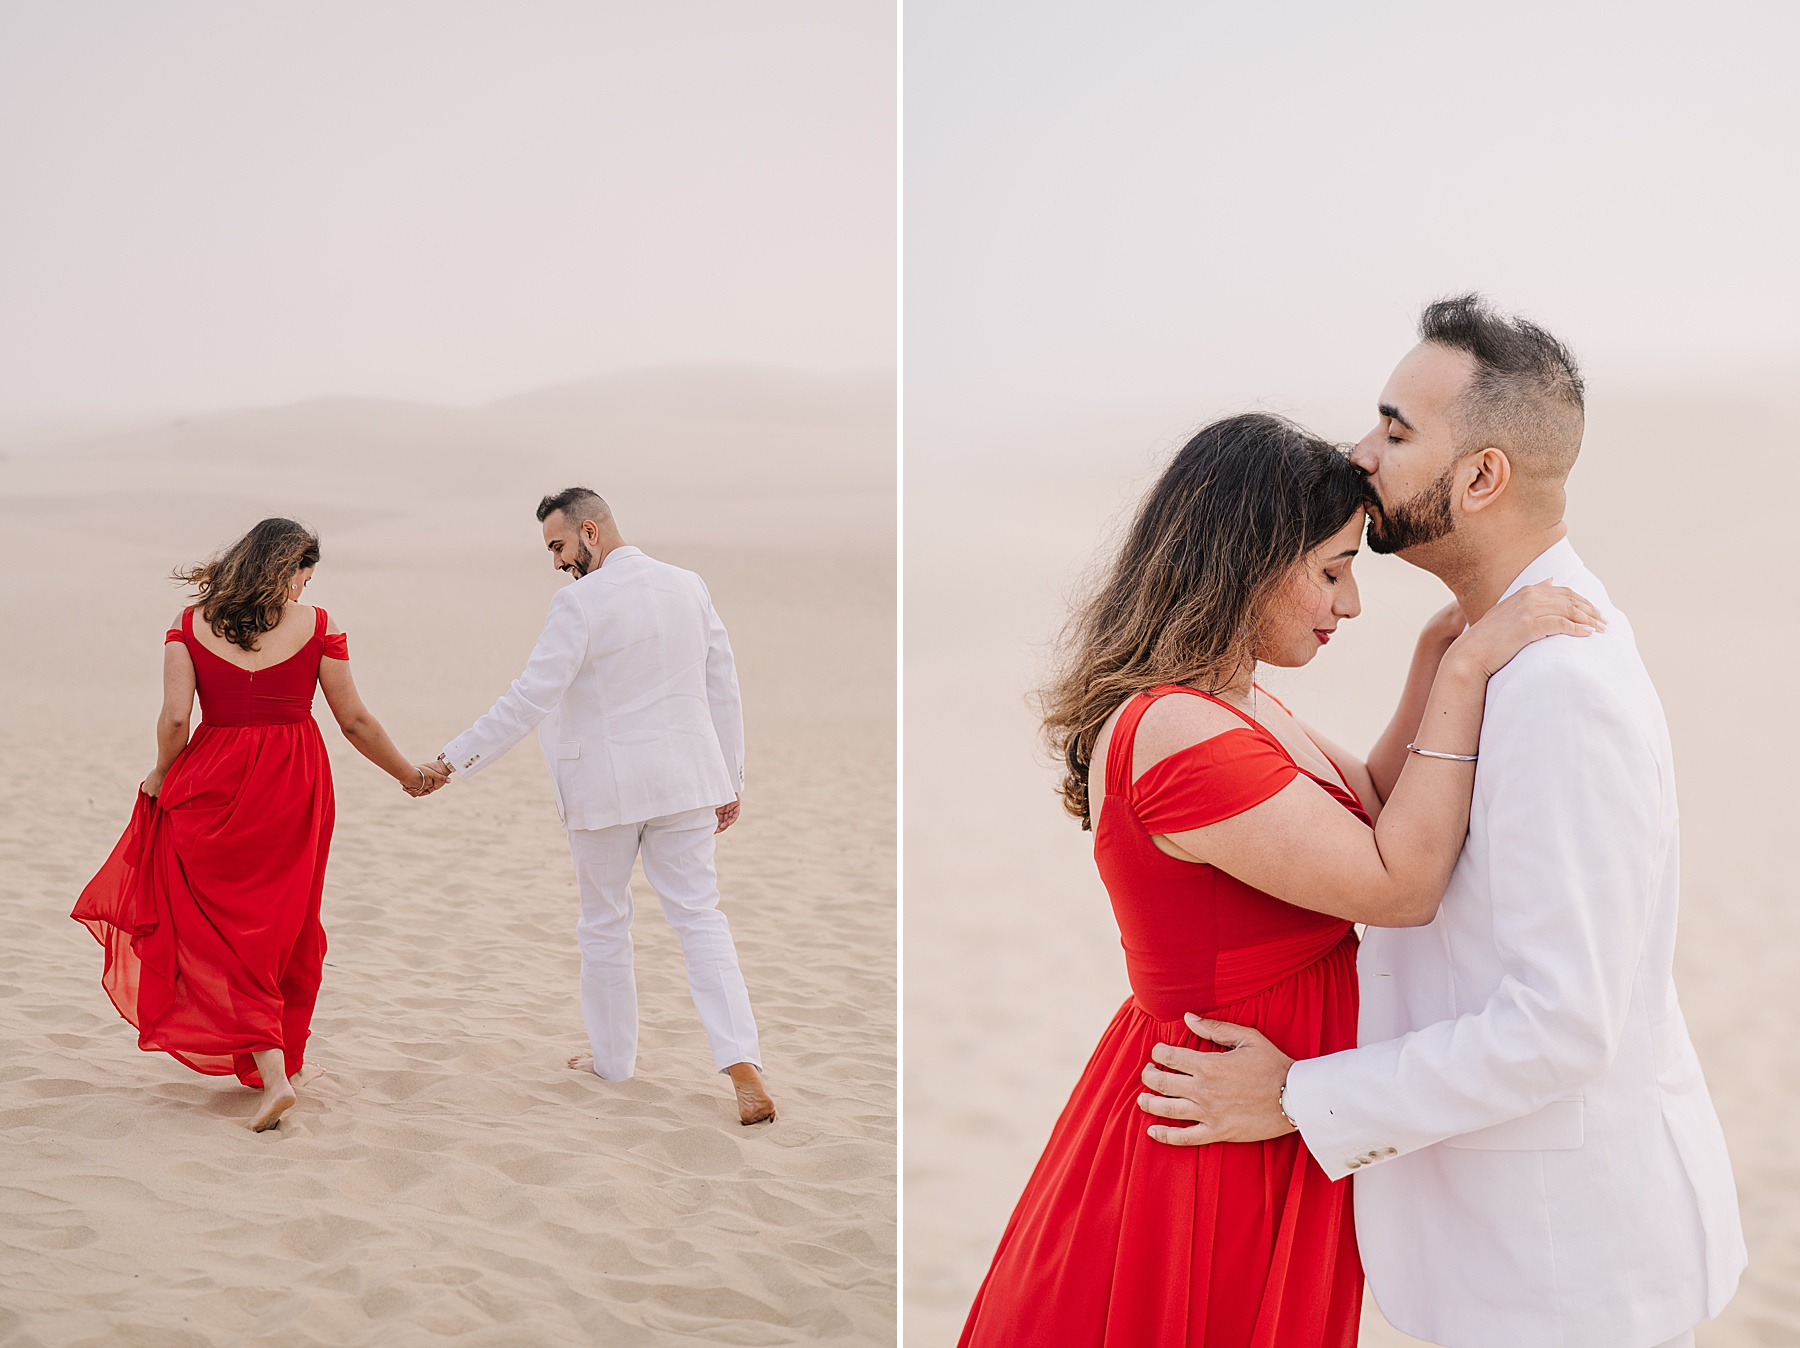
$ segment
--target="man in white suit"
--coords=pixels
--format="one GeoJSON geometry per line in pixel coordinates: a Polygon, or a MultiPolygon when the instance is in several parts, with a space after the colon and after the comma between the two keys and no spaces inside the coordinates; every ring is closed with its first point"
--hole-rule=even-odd
{"type": "Polygon", "coordinates": [[[1230,1051],[1210,1054],[1162,1044],[1146,1072],[1146,1110],[1192,1127],[1154,1126],[1151,1135],[1175,1144],[1254,1141],[1298,1129],[1310,1154],[1333,1180],[1354,1174],[1358,1240],[1373,1296],[1396,1329],[1448,1348],[1645,1348],[1692,1344],[1695,1323],[1718,1314],[1732,1295],[1746,1260],[1729,1157],[1672,983],[1678,880],[1676,800],[1668,729],[1628,623],[1565,538],[1563,485],[1582,441],[1583,387],[1571,354],[1541,327],[1497,315],[1473,294],[1427,307],[1416,346],[1396,368],[1380,398],[1379,422],[1353,453],[1371,479],[1370,544],[1441,576],[1471,622],[1516,588],[1551,579],[1600,607],[1607,628],[1587,639],[1552,637],[1526,648],[1489,682],[1468,837],[1435,919],[1425,927],[1367,930],[1358,959],[1362,1003],[1357,1049],[1295,1063],[1256,1031],[1190,1017],[1190,1029],[1230,1051]]]}
{"type": "Polygon", "coordinates": [[[475,775],[535,728],[548,764],[559,815],[568,831],[580,893],[581,1006],[592,1054],[569,1059],[569,1066],[616,1082],[635,1072],[638,1020],[631,937],[631,873],[638,858],[681,942],[690,988],[718,1069],[731,1075],[745,1125],[775,1117],[763,1080],[756,1027],[728,923],[718,907],[713,838],[737,821],[743,776],[744,736],[738,685],[727,635],[699,576],[650,558],[622,538],[604,499],[580,486],[544,498],[536,511],[554,566],[575,580],[558,594],[525,670],[484,716],[445,747],[438,761],[441,774],[475,775]]]}

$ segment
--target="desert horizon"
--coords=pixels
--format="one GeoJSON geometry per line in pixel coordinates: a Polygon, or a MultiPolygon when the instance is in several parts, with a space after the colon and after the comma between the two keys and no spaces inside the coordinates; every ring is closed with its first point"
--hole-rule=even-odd
{"type": "Polygon", "coordinates": [[[685,373],[650,398],[606,397],[471,416],[333,401],[228,413],[0,459],[0,624],[0,697],[28,711],[8,738],[14,771],[0,787],[0,903],[14,924],[17,967],[0,981],[0,1109],[10,1138],[0,1197],[14,1214],[0,1256],[0,1333],[48,1343],[158,1335],[183,1344],[405,1341],[408,1334],[451,1343],[882,1342],[895,1318],[894,502],[891,391],[864,398],[858,378],[685,373]],[[537,745],[525,742],[480,777],[414,801],[355,754],[316,701],[337,784],[338,823],[323,912],[331,947],[300,1104],[269,1134],[244,1129],[251,1092],[141,1051],[99,987],[100,948],[66,913],[124,825],[135,785],[152,763],[163,629],[185,601],[167,577],[271,513],[303,516],[321,532],[323,559],[306,594],[346,628],[358,689],[407,753],[428,757],[489,706],[523,665],[557,586],[533,513],[539,497],[577,479],[606,491],[630,542],[705,579],[736,650],[749,738],[743,820],[719,841],[721,887],[761,1030],[776,1122],[743,1130],[708,1057],[675,942],[639,872],[635,932],[644,1035],[637,1077],[617,1086],[569,1072],[562,1060],[580,1049],[573,871],[537,745]]]}

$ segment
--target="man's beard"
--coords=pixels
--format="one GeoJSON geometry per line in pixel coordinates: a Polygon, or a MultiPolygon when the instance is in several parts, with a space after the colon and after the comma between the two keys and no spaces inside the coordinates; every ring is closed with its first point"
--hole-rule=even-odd
{"type": "Polygon", "coordinates": [[[1372,503],[1366,541],[1372,551],[1381,554],[1393,554],[1434,542],[1455,531],[1455,518],[1451,507],[1452,489],[1455,465],[1450,465],[1435,480],[1412,497],[1389,508],[1383,508],[1371,486],[1368,491],[1372,503]]]}
{"type": "Polygon", "coordinates": [[[594,554],[586,544],[584,539],[578,537],[575,542],[575,554],[569,569],[577,579],[584,577],[591,572],[594,554]]]}

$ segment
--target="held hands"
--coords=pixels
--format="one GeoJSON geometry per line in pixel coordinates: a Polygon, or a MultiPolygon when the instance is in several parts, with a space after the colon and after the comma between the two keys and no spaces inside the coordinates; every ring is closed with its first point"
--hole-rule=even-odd
{"type": "Polygon", "coordinates": [[[1499,603],[1453,642],[1447,659],[1457,655],[1471,663],[1483,678],[1493,676],[1526,646],[1545,637],[1560,634],[1585,637],[1604,630],[1607,623],[1595,605],[1573,591],[1548,581],[1524,587],[1499,603]]]}
{"type": "Polygon", "coordinates": [[[1189,1126],[1152,1125],[1147,1132],[1153,1140],[1182,1147],[1220,1142],[1253,1142],[1281,1136],[1295,1129],[1280,1109],[1280,1095],[1292,1060],[1256,1030],[1189,1014],[1183,1020],[1197,1037],[1222,1047],[1223,1052],[1207,1052],[1160,1043],[1152,1051],[1153,1065],[1145,1067],[1141,1079],[1154,1094],[1139,1095],[1138,1104],[1145,1112],[1189,1126]]]}
{"type": "Polygon", "coordinates": [[[430,795],[448,783],[450,776],[449,770],[440,762],[415,764],[414,771],[417,777],[412,782],[402,781],[402,785],[408,795],[417,798],[430,795]]]}

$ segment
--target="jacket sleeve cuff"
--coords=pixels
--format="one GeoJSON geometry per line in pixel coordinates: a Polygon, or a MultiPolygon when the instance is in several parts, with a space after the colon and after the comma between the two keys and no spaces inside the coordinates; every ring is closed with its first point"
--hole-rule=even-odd
{"type": "Polygon", "coordinates": [[[453,740],[442,749],[441,755],[450,765],[456,775],[471,776],[485,766],[487,761],[483,753],[469,743],[469,736],[463,735],[453,740]]]}
{"type": "Polygon", "coordinates": [[[1289,1067],[1283,1098],[1283,1110],[1298,1129],[1303,1143],[1329,1179],[1335,1181],[1400,1154],[1398,1147],[1353,1137],[1354,1123],[1333,1109],[1330,1081],[1332,1073],[1331,1060],[1336,1054],[1320,1058],[1298,1060],[1289,1067]]]}

